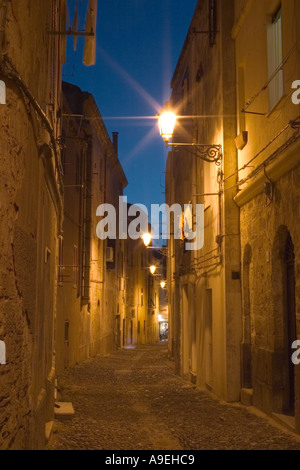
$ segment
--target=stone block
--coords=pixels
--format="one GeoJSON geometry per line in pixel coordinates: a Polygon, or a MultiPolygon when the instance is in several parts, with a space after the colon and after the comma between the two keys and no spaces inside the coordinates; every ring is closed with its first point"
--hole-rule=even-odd
{"type": "Polygon", "coordinates": [[[71,419],[74,415],[74,410],[73,406],[71,402],[57,402],[55,403],[54,412],[55,418],[59,420],[67,420],[71,419]]]}
{"type": "Polygon", "coordinates": [[[54,421],[50,421],[45,424],[45,438],[47,444],[49,440],[52,432],[54,421]]]}

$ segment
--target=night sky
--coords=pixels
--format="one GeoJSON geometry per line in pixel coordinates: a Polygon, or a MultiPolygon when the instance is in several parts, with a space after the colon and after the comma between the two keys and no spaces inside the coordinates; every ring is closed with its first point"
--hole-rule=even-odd
{"type": "MultiPolygon", "coordinates": [[[[110,136],[114,130],[119,132],[119,158],[129,182],[125,192],[130,203],[144,203],[150,209],[151,204],[164,202],[164,175],[167,153],[166,147],[158,132],[157,121],[153,119],[170,96],[170,82],[185,39],[197,0],[98,0],[96,65],[88,67],[82,64],[84,39],[79,37],[76,54],[73,50],[73,38],[68,37],[67,62],[63,71],[63,80],[68,81],[93,94],[110,136]],[[125,116],[129,119],[117,119],[125,116]]],[[[79,29],[83,29],[87,2],[79,0],[79,29]]],[[[75,0],[68,0],[69,5],[70,21],[72,25],[75,0]]]]}

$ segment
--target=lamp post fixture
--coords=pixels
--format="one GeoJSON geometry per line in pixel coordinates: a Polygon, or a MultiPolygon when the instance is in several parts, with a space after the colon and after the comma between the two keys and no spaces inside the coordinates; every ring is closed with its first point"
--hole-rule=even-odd
{"type": "Polygon", "coordinates": [[[166,284],[166,283],[163,279],[160,283],[161,288],[164,289],[164,288],[166,284]]]}
{"type": "Polygon", "coordinates": [[[156,266],[154,265],[152,265],[149,267],[151,274],[154,274],[156,270],[156,266]]]}
{"type": "Polygon", "coordinates": [[[208,162],[215,163],[216,165],[220,165],[222,156],[222,146],[215,144],[184,143],[171,143],[170,141],[172,138],[177,118],[176,114],[168,108],[161,112],[158,116],[158,123],[161,136],[166,143],[166,147],[171,146],[175,148],[179,147],[194,148],[196,151],[194,155],[208,162]]]}
{"type": "Polygon", "coordinates": [[[142,237],[145,247],[146,246],[147,248],[150,243],[152,239],[152,235],[151,234],[147,232],[148,233],[144,233],[142,237]]]}

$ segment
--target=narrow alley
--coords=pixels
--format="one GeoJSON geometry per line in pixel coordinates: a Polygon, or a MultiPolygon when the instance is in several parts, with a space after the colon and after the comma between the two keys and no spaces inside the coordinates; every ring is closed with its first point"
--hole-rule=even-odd
{"type": "Polygon", "coordinates": [[[196,450],[300,450],[300,0],[0,0],[0,450],[99,450],[123,453],[197,454],[196,450]]]}
{"type": "Polygon", "coordinates": [[[208,392],[201,390],[181,377],[174,375],[172,362],[168,361],[166,345],[161,343],[129,349],[121,349],[110,355],[89,359],[81,364],[65,370],[59,378],[59,398],[73,403],[75,413],[72,419],[64,421],[55,421],[53,430],[48,446],[49,450],[219,450],[275,450],[279,449],[300,450],[300,439],[264,417],[258,415],[241,405],[219,402],[208,392]]]}

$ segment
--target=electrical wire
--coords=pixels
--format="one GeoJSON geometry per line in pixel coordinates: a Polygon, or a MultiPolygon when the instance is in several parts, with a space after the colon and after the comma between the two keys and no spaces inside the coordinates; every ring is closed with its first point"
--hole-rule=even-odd
{"type": "Polygon", "coordinates": [[[280,70],[282,70],[288,60],[292,54],[296,49],[300,43],[300,40],[295,43],[286,56],[280,64],[271,75],[267,81],[260,90],[253,95],[245,104],[241,112],[245,112],[251,105],[262,92],[265,91],[270,83],[275,77],[280,70]]]}
{"type": "MultiPolygon", "coordinates": [[[[288,124],[275,135],[271,141],[270,141],[253,157],[244,165],[238,169],[230,175],[223,179],[223,183],[224,183],[229,179],[238,174],[242,171],[249,167],[251,163],[263,153],[275,140],[279,137],[291,126],[290,121],[288,124]]],[[[300,117],[299,115],[295,120],[295,121],[299,119],[300,117]]],[[[226,188],[226,190],[228,189],[230,188],[226,188]]]]}
{"type": "Polygon", "coordinates": [[[2,73],[17,84],[24,96],[26,96],[36,112],[43,123],[50,137],[50,139],[54,153],[55,163],[58,173],[59,181],[61,189],[63,188],[62,171],[61,163],[59,157],[57,149],[57,143],[55,137],[53,128],[51,123],[48,117],[32,94],[28,87],[18,72],[16,68],[9,57],[5,55],[2,62],[0,64],[0,69],[2,73]]]}

